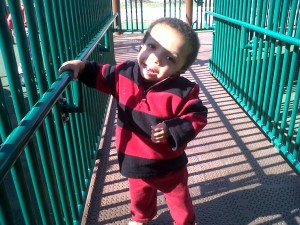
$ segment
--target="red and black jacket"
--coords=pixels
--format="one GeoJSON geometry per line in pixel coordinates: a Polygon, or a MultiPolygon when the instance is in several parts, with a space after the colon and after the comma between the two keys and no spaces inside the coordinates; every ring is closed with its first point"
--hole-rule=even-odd
{"type": "Polygon", "coordinates": [[[198,96],[199,94],[199,86],[185,78],[180,76],[172,76],[152,85],[147,89],[141,74],[137,62],[128,61],[115,65],[99,65],[94,62],[86,62],[85,69],[77,78],[88,86],[111,95],[118,101],[118,118],[116,130],[116,145],[121,174],[127,177],[136,178],[140,178],[158,176],[171,171],[179,169],[187,164],[187,157],[184,151],[188,142],[192,140],[203,128],[207,123],[207,109],[202,103],[198,96]],[[167,126],[171,134],[167,143],[153,143],[151,140],[151,126],[154,126],[164,121],[167,126]]]}

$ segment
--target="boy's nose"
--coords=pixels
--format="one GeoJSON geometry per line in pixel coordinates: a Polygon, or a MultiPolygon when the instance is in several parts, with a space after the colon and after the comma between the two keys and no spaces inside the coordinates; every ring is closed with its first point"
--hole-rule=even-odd
{"type": "Polygon", "coordinates": [[[151,53],[148,58],[150,61],[151,62],[156,64],[160,64],[160,58],[158,53],[151,53]]]}

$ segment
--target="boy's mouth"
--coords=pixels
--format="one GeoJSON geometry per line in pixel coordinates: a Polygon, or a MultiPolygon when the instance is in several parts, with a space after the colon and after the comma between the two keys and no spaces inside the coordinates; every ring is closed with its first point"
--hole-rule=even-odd
{"type": "Polygon", "coordinates": [[[145,74],[146,72],[146,75],[151,76],[157,76],[158,72],[158,71],[154,69],[149,67],[145,64],[143,66],[143,70],[145,74]]]}
{"type": "Polygon", "coordinates": [[[146,71],[149,77],[150,76],[155,76],[158,74],[152,69],[147,69],[146,71]]]}

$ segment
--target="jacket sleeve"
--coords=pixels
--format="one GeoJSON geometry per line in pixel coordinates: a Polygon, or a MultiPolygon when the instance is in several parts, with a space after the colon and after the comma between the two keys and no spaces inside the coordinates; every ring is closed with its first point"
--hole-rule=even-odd
{"type": "Polygon", "coordinates": [[[98,64],[95,62],[90,62],[86,61],[85,64],[85,68],[83,72],[78,75],[78,80],[82,82],[89,87],[94,88],[107,94],[117,95],[116,94],[116,85],[118,77],[117,78],[116,67],[115,65],[103,64],[98,64]]]}
{"type": "Polygon", "coordinates": [[[190,92],[187,97],[183,99],[183,103],[179,110],[178,116],[169,120],[164,121],[168,128],[170,132],[171,136],[169,139],[172,149],[175,151],[180,148],[187,145],[191,140],[195,138],[200,131],[206,126],[207,122],[207,109],[202,103],[198,96],[199,94],[199,86],[195,85],[190,92]]]}

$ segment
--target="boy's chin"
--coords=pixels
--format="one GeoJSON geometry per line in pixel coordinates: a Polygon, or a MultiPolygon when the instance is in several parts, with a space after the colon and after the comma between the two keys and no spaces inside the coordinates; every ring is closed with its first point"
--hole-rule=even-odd
{"type": "Polygon", "coordinates": [[[154,81],[152,82],[156,81],[160,81],[159,80],[156,76],[150,76],[142,74],[143,79],[147,81],[154,81]]]}

